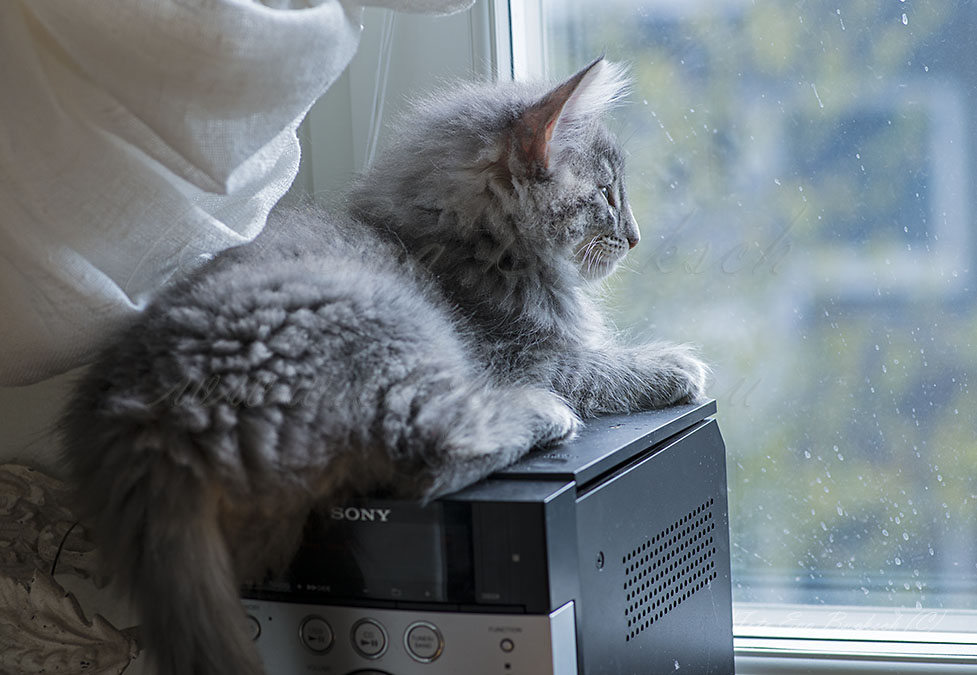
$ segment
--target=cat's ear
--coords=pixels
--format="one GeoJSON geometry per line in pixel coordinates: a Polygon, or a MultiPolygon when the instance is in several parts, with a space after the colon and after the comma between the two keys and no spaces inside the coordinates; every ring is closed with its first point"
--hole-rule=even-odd
{"type": "Polygon", "coordinates": [[[617,102],[627,93],[630,81],[623,66],[608,62],[600,57],[551,91],[530,107],[519,117],[514,128],[515,151],[526,168],[532,170],[548,169],[552,155],[561,142],[571,142],[574,131],[589,124],[617,102]]]}

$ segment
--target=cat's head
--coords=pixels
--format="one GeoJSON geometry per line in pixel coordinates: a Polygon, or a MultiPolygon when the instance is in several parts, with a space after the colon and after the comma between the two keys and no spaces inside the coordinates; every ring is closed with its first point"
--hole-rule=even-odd
{"type": "Polygon", "coordinates": [[[623,154],[602,122],[608,110],[624,95],[629,83],[623,68],[600,58],[557,86],[523,83],[460,86],[417,103],[395,129],[399,139],[353,193],[353,213],[387,223],[408,239],[472,242],[491,239],[498,250],[481,254],[517,270],[530,252],[542,260],[558,260],[585,280],[596,280],[608,275],[640,237],[625,191],[623,154]]]}

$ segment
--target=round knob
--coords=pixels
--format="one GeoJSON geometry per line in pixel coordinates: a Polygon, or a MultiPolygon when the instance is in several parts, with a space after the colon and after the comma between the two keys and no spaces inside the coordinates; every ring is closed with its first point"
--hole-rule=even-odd
{"type": "Polygon", "coordinates": [[[302,622],[299,629],[299,636],[304,645],[312,652],[321,654],[327,652],[333,644],[333,632],[330,626],[326,620],[319,616],[312,615],[305,618],[302,622]]]}
{"type": "Polygon", "coordinates": [[[408,626],[404,636],[405,647],[412,658],[422,663],[430,663],[437,659],[443,651],[444,643],[441,633],[435,625],[424,621],[417,621],[408,626]]]}
{"type": "Polygon", "coordinates": [[[247,617],[247,628],[251,637],[252,641],[257,640],[261,633],[261,625],[257,618],[249,614],[247,617]]]}
{"type": "Polygon", "coordinates": [[[355,623],[351,631],[352,646],[361,656],[371,659],[376,659],[383,655],[387,647],[387,636],[386,632],[380,623],[372,619],[361,619],[355,623]]]}

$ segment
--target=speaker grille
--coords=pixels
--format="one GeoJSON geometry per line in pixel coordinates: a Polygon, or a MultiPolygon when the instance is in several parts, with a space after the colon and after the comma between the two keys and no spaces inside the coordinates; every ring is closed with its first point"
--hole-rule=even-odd
{"type": "Polygon", "coordinates": [[[714,532],[716,526],[712,508],[715,499],[709,499],[637,547],[621,559],[624,567],[625,616],[627,627],[624,639],[628,642],[653,625],[717,577],[715,558],[716,552],[714,532]]]}

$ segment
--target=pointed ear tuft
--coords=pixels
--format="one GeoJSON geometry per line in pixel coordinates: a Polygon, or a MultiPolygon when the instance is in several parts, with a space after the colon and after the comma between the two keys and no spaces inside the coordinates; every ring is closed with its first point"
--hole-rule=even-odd
{"type": "Polygon", "coordinates": [[[547,170],[556,135],[565,136],[590,123],[623,98],[629,90],[630,82],[626,69],[623,65],[607,62],[602,56],[552,90],[523,113],[517,123],[514,132],[516,151],[526,167],[531,170],[547,170]]]}
{"type": "Polygon", "coordinates": [[[562,118],[571,120],[576,117],[591,118],[604,114],[627,96],[630,91],[632,82],[626,66],[622,64],[609,62],[600,57],[571,79],[582,77],[565,106],[562,118]]]}

